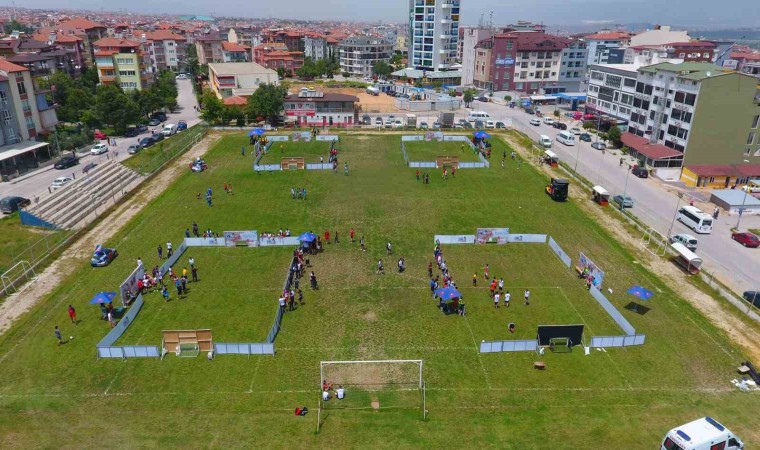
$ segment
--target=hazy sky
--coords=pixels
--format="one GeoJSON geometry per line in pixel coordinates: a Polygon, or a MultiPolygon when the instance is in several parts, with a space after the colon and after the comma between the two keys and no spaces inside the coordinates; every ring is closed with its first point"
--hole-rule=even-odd
{"type": "MultiPolygon", "coordinates": [[[[552,24],[606,23],[613,24],[639,22],[674,24],[686,26],[757,26],[760,22],[760,6],[757,0],[725,0],[718,2],[712,0],[462,0],[462,23],[475,24],[483,13],[487,17],[493,11],[495,24],[511,23],[519,19],[552,24]]],[[[102,6],[112,10],[120,9],[156,13],[196,14],[228,16],[363,20],[368,21],[405,21],[408,5],[408,0],[372,0],[361,2],[353,0],[133,0],[126,1],[80,0],[16,0],[17,6],[36,8],[48,7],[98,9],[102,6]]],[[[10,0],[0,0],[0,4],[10,4],[10,0]]]]}

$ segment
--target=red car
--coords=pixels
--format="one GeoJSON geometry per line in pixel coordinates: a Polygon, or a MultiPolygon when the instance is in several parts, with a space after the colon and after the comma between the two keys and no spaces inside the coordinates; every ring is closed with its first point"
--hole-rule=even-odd
{"type": "Polygon", "coordinates": [[[731,236],[734,240],[746,247],[755,248],[760,247],[760,238],[753,233],[745,232],[740,233],[734,232],[731,236]]]}
{"type": "Polygon", "coordinates": [[[108,138],[106,134],[99,130],[96,130],[94,133],[94,138],[100,140],[105,140],[108,138]]]}

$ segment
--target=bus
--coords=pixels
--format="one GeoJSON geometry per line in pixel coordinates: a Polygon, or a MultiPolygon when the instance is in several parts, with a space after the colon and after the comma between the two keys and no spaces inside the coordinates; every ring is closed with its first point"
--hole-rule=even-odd
{"type": "Polygon", "coordinates": [[[710,234],[712,230],[713,217],[693,206],[683,206],[678,211],[677,219],[689,228],[693,229],[696,233],[705,234],[710,234]]]}

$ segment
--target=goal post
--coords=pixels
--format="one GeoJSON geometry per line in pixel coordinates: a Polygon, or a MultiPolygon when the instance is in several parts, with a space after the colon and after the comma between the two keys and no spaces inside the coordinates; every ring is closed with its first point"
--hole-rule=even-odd
{"type": "Polygon", "coordinates": [[[320,361],[319,395],[317,417],[317,433],[321,428],[324,411],[358,410],[377,411],[396,409],[421,409],[423,420],[427,416],[423,360],[372,360],[356,361],[320,361]],[[327,390],[327,399],[323,398],[327,390]]]}
{"type": "Polygon", "coordinates": [[[22,292],[32,284],[37,281],[37,275],[33,267],[29,261],[25,260],[21,260],[13,265],[0,275],[0,279],[2,280],[3,291],[7,296],[16,295],[22,292]]]}

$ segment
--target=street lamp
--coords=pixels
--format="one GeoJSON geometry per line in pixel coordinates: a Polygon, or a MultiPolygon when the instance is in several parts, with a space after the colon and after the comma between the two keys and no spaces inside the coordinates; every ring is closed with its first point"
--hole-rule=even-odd
{"type": "MultiPolygon", "coordinates": [[[[743,200],[741,208],[740,208],[737,220],[736,229],[739,230],[740,221],[745,207],[747,198],[749,191],[749,186],[745,186],[743,200]]],[[[744,160],[745,164],[746,163],[750,162],[748,160],[744,160]]]]}
{"type": "Polygon", "coordinates": [[[625,181],[623,194],[622,195],[623,198],[620,200],[622,200],[619,205],[619,208],[622,212],[624,208],[623,203],[624,205],[624,203],[627,190],[627,186],[629,177],[631,172],[632,172],[632,167],[629,163],[628,166],[628,170],[625,181]]]}
{"type": "Polygon", "coordinates": [[[678,196],[677,206],[676,207],[674,215],[667,233],[668,235],[668,239],[671,235],[673,226],[677,216],[680,205],[680,202],[683,197],[683,193],[679,192],[678,192],[677,196],[678,196]]]}

